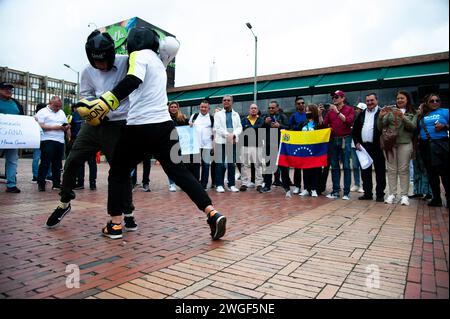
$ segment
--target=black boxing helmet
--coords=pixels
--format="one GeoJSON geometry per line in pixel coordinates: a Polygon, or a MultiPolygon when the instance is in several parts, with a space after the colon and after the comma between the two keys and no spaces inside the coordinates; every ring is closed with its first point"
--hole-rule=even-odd
{"type": "Polygon", "coordinates": [[[159,48],[159,37],[157,33],[152,29],[145,27],[135,27],[130,29],[128,34],[127,41],[127,49],[129,55],[133,52],[145,49],[149,49],[157,53],[159,48]]]}
{"type": "Polygon", "coordinates": [[[107,31],[102,33],[96,29],[88,36],[87,41],[85,47],[87,56],[90,63],[96,69],[95,60],[107,62],[107,70],[109,71],[113,66],[115,58],[115,48],[114,41],[107,31]]]}

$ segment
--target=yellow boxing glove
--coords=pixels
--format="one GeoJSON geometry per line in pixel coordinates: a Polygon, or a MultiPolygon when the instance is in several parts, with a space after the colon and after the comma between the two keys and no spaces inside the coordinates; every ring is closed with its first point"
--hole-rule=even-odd
{"type": "Polygon", "coordinates": [[[78,102],[77,105],[78,106],[77,110],[81,117],[86,120],[89,125],[96,126],[100,124],[104,119],[108,113],[110,109],[115,110],[119,106],[119,102],[117,98],[109,90],[99,98],[91,101],[84,99],[78,102]]]}

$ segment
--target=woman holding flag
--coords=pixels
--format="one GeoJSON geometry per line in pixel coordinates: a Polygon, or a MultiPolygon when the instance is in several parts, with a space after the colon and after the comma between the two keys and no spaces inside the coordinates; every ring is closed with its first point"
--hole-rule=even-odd
{"type": "MultiPolygon", "coordinates": [[[[321,167],[316,167],[312,168],[308,168],[303,170],[304,190],[298,195],[303,196],[311,195],[313,197],[318,197],[317,190],[318,188],[319,178],[321,171],[321,167]]],[[[312,104],[306,106],[306,120],[299,125],[299,131],[313,131],[322,128],[319,122],[318,108],[317,105],[312,104]]]]}

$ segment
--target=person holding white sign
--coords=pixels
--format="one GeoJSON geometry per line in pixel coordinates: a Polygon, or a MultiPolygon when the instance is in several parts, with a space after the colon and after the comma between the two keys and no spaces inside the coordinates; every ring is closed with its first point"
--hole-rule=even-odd
{"type": "MultiPolygon", "coordinates": [[[[376,202],[384,202],[384,191],[386,187],[386,169],[384,156],[380,146],[380,137],[381,133],[377,126],[377,122],[381,108],[378,105],[377,95],[375,93],[371,93],[366,96],[366,101],[367,108],[358,114],[353,126],[352,137],[356,147],[357,152],[362,150],[362,146],[373,160],[373,164],[375,168],[376,184],[376,202]]],[[[360,196],[358,200],[373,200],[372,166],[372,165],[364,169],[361,169],[361,174],[363,185],[364,195],[360,196]]]]}
{"type": "MultiPolygon", "coordinates": [[[[20,193],[20,189],[16,185],[16,177],[18,161],[19,158],[18,153],[18,149],[0,149],[0,153],[4,153],[6,164],[6,193],[20,193]]],[[[12,98],[12,94],[14,87],[11,83],[5,82],[0,82],[0,113],[5,114],[24,115],[23,107],[21,105],[18,101],[12,98]]]]}

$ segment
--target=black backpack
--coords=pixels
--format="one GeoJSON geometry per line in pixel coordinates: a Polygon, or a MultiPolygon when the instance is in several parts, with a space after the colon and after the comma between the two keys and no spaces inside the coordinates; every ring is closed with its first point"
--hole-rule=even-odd
{"type": "MultiPolygon", "coordinates": [[[[200,113],[196,113],[193,115],[192,122],[193,124],[197,118],[198,118],[199,114],[200,113]]],[[[214,118],[210,113],[209,117],[210,115],[211,127],[215,126],[214,125],[214,118]]]]}

